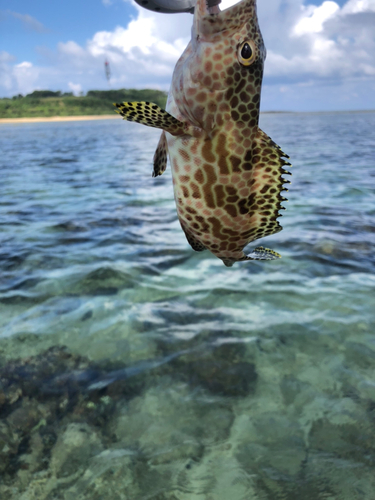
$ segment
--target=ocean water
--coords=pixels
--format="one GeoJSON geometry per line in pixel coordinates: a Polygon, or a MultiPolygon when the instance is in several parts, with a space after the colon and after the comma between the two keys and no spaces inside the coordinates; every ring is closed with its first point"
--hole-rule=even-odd
{"type": "Polygon", "coordinates": [[[278,261],[237,263],[231,269],[207,252],[195,253],[188,244],[176,218],[170,169],[162,177],[152,179],[152,159],[160,131],[119,120],[11,125],[0,126],[0,496],[14,500],[106,500],[342,500],[375,500],[375,113],[262,114],[261,127],[291,156],[293,177],[282,219],[283,231],[249,246],[266,245],[283,255],[278,261]]]}

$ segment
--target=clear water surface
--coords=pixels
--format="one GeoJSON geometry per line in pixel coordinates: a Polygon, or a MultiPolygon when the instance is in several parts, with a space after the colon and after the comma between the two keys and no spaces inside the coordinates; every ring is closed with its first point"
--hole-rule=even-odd
{"type": "Polygon", "coordinates": [[[153,179],[151,162],[160,131],[121,121],[104,121],[0,125],[0,496],[8,499],[253,500],[375,500],[375,191],[375,113],[335,113],[329,114],[264,114],[260,125],[291,157],[294,166],[286,212],[281,220],[284,230],[255,244],[261,243],[283,254],[279,261],[239,263],[228,269],[208,252],[194,253],[185,239],[176,217],[169,166],[164,176],[153,179]]]}

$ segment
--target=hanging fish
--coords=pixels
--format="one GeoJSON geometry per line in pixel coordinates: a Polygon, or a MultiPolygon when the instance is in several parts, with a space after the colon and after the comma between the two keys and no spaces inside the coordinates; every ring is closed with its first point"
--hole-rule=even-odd
{"type": "Polygon", "coordinates": [[[166,110],[148,102],[129,102],[115,105],[124,119],[163,129],[154,157],[153,176],[161,175],[166,169],[168,152],[172,169],[174,192],[179,220],[191,247],[197,251],[209,250],[229,267],[236,261],[253,260],[272,260],[281,256],[274,251],[260,246],[247,256],[242,249],[252,241],[275,233],[283,229],[277,220],[282,201],[286,200],[281,194],[287,181],[281,175],[288,173],[283,167],[291,164],[282,157],[290,158],[258,126],[263,67],[266,53],[256,14],[256,0],[245,0],[223,11],[216,7],[207,7],[206,0],[198,0],[195,9],[191,40],[175,67],[166,110]]]}

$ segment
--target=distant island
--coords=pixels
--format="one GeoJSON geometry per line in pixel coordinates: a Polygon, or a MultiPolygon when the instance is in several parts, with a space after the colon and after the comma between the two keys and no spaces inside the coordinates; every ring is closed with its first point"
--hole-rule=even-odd
{"type": "Polygon", "coordinates": [[[166,92],[150,89],[136,90],[138,89],[121,89],[117,90],[94,90],[88,91],[86,95],[76,96],[71,93],[56,92],[48,90],[38,90],[24,96],[20,94],[11,98],[0,98],[0,119],[51,117],[107,115],[115,113],[114,102],[133,101],[148,101],[157,104],[163,108],[165,108],[167,96],[166,92]]]}
{"type": "MultiPolygon", "coordinates": [[[[59,121],[115,118],[119,116],[115,113],[114,102],[135,101],[150,101],[165,109],[167,97],[167,92],[151,89],[120,89],[118,90],[89,90],[86,95],[73,96],[73,93],[63,93],[59,91],[38,90],[24,96],[20,94],[9,98],[0,98],[0,123],[46,121],[59,121]]],[[[358,113],[375,112],[375,110],[364,110],[320,111],[316,110],[309,113],[358,113]]],[[[283,111],[261,111],[266,114],[283,113],[292,113],[284,109],[283,111]]]]}

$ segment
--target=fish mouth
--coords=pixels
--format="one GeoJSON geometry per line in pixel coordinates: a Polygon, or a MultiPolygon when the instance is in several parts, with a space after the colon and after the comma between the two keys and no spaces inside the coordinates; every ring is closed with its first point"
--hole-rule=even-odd
{"type": "Polygon", "coordinates": [[[235,4],[224,10],[220,10],[219,4],[221,0],[197,0],[195,7],[194,13],[193,32],[196,37],[206,36],[217,34],[227,30],[235,30],[241,27],[250,19],[256,19],[256,0],[243,0],[235,4]]]}
{"type": "Polygon", "coordinates": [[[222,0],[207,0],[206,2],[208,14],[216,14],[220,12],[221,10],[219,6],[222,0]]]}

